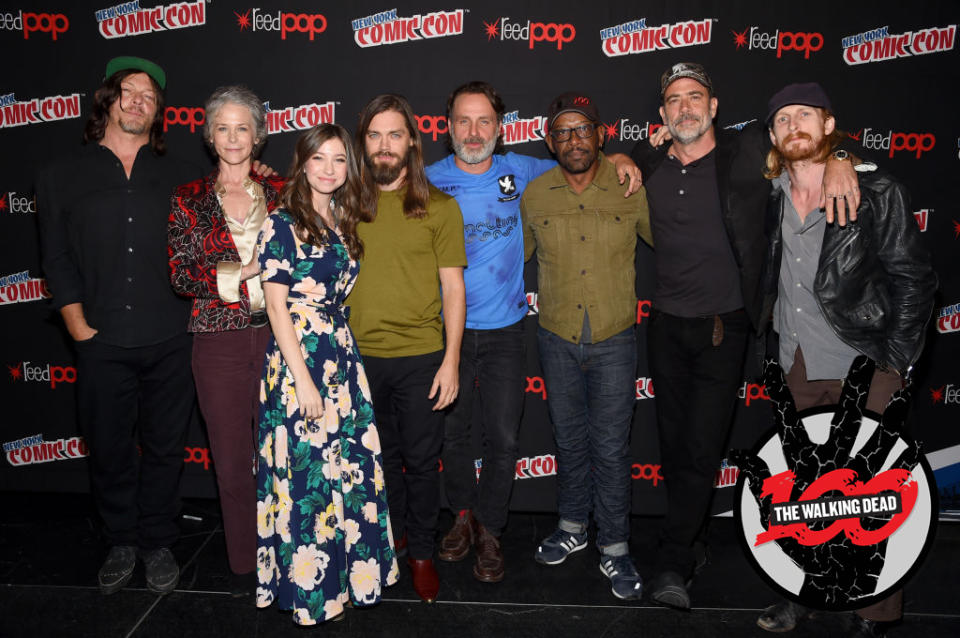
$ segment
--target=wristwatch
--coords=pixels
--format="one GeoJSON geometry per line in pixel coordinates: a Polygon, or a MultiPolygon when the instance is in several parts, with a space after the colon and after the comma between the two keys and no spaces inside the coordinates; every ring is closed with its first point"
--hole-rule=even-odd
{"type": "Polygon", "coordinates": [[[833,159],[838,161],[842,161],[849,160],[850,154],[846,151],[841,149],[837,149],[832,155],[833,159]]]}

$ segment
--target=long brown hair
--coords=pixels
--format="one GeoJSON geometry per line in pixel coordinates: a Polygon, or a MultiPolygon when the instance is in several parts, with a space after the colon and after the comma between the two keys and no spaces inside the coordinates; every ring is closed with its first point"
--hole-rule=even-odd
{"type": "Polygon", "coordinates": [[[425,175],[421,139],[414,114],[408,102],[404,97],[393,94],[383,94],[375,97],[361,110],[356,135],[356,154],[363,159],[360,163],[360,176],[362,188],[360,204],[364,212],[369,215],[371,220],[375,218],[380,189],[372,177],[367,161],[365,138],[372,119],[377,115],[386,111],[394,111],[402,115],[413,143],[407,154],[405,185],[406,191],[403,204],[404,215],[408,218],[422,218],[426,216],[429,197],[429,183],[425,175]]]}
{"type": "MultiPolygon", "coordinates": [[[[763,176],[768,179],[773,179],[781,175],[786,166],[786,161],[776,146],[772,146],[766,155],[763,176]]],[[[835,127],[831,133],[825,136],[824,143],[816,157],[812,158],[813,163],[820,163],[824,162],[840,142],[848,137],[847,133],[835,127]]],[[[817,108],[824,122],[834,116],[832,112],[821,108],[817,108]]]]}
{"type": "Polygon", "coordinates": [[[358,221],[370,221],[359,205],[360,183],[356,158],[352,148],[350,134],[342,127],[335,124],[320,124],[307,131],[298,139],[286,182],[280,194],[281,203],[294,219],[296,234],[313,245],[320,247],[329,245],[328,236],[313,206],[311,189],[304,171],[304,166],[323,143],[331,139],[339,139],[344,146],[347,159],[347,179],[333,194],[332,199],[337,210],[339,229],[351,258],[357,260],[363,256],[363,246],[357,232],[358,221]]]}
{"type": "MultiPolygon", "coordinates": [[[[115,101],[120,98],[122,81],[128,76],[144,72],[137,69],[124,69],[113,74],[95,91],[90,115],[85,125],[83,136],[83,143],[99,142],[103,138],[109,118],[109,111],[115,101]]],[[[163,137],[163,125],[165,106],[164,93],[154,79],[147,74],[156,96],[156,111],[154,121],[150,128],[150,143],[156,155],[163,155],[166,151],[166,146],[163,137]]]]}

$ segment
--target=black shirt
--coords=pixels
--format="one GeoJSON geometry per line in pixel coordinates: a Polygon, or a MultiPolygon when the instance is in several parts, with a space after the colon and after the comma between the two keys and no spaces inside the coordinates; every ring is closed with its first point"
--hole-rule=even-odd
{"type": "Polygon", "coordinates": [[[53,161],[39,173],[36,189],[41,236],[43,270],[56,308],[80,302],[89,325],[98,331],[96,340],[123,348],[156,344],[186,332],[189,302],[175,294],[170,284],[167,250],[167,224],[171,194],[175,186],[196,177],[200,170],[170,157],[156,155],[148,144],[139,149],[128,180],[120,160],[109,149],[98,144],[88,144],[72,155],[53,161]]]}
{"type": "Polygon", "coordinates": [[[651,225],[655,248],[657,280],[653,304],[657,309],[681,317],[707,316],[736,310],[743,307],[739,271],[724,226],[717,177],[715,150],[685,166],[674,156],[668,154],[657,170],[644,182],[650,207],[651,225]]]}

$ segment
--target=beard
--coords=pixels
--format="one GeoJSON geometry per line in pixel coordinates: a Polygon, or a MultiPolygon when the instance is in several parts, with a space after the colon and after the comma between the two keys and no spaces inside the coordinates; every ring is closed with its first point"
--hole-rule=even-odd
{"type": "Polygon", "coordinates": [[[119,127],[126,133],[134,135],[143,135],[149,128],[148,124],[143,121],[130,120],[126,120],[121,117],[118,120],[119,127]]]}
{"type": "Polygon", "coordinates": [[[690,144],[703,136],[711,128],[711,122],[705,118],[690,114],[684,114],[671,121],[667,125],[668,129],[673,139],[683,145],[690,144]],[[696,129],[692,130],[688,128],[681,130],[678,125],[686,121],[696,122],[698,125],[696,129]]]}
{"type": "Polygon", "coordinates": [[[557,153],[556,158],[559,165],[567,172],[573,174],[578,174],[586,172],[593,166],[597,159],[597,149],[585,146],[571,146],[571,147],[557,153]]]}
{"type": "Polygon", "coordinates": [[[814,142],[809,134],[802,132],[798,132],[788,136],[781,144],[778,144],[778,149],[785,160],[789,162],[797,162],[810,160],[819,157],[828,143],[825,136],[814,142]],[[794,146],[788,149],[786,145],[795,140],[807,140],[809,143],[805,145],[794,146]]]}
{"type": "Polygon", "coordinates": [[[397,180],[400,176],[407,164],[409,150],[402,156],[388,152],[380,152],[365,155],[365,162],[375,183],[385,186],[391,184],[397,180]],[[392,158],[396,161],[392,163],[387,163],[383,161],[392,158]]]}
{"type": "Polygon", "coordinates": [[[482,137],[468,137],[461,140],[457,140],[451,135],[451,145],[455,154],[459,159],[467,164],[478,164],[488,159],[493,153],[496,147],[497,141],[497,137],[485,141],[482,137]],[[466,148],[466,144],[482,144],[481,148],[475,151],[471,151],[466,148]]]}

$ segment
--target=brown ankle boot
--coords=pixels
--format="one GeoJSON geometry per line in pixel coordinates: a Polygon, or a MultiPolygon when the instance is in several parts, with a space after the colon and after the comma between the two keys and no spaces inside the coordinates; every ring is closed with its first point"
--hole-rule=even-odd
{"type": "Polygon", "coordinates": [[[504,559],[501,549],[499,539],[493,535],[481,524],[477,522],[478,532],[475,546],[476,552],[476,560],[473,569],[473,574],[478,581],[491,583],[500,582],[504,577],[505,572],[504,565],[504,559]]]}
{"type": "Polygon", "coordinates": [[[453,526],[441,541],[441,547],[438,555],[439,559],[448,562],[456,562],[464,559],[467,555],[476,538],[476,523],[471,510],[461,510],[455,521],[453,526]]]}

